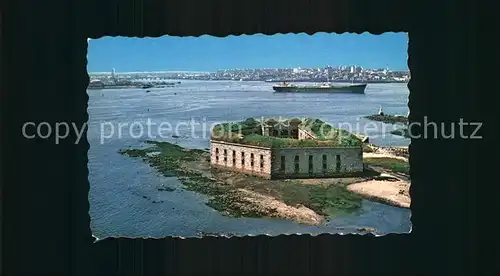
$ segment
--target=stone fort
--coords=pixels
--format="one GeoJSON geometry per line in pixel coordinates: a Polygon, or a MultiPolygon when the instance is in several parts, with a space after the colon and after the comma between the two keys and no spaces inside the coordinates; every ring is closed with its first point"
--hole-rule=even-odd
{"type": "Polygon", "coordinates": [[[318,119],[307,119],[302,121],[297,119],[289,119],[279,122],[274,119],[262,120],[258,122],[254,119],[250,118],[243,122],[221,124],[213,128],[210,149],[211,156],[210,161],[212,167],[234,171],[259,176],[267,179],[337,177],[342,176],[355,175],[363,172],[363,150],[360,138],[344,130],[335,129],[318,119]],[[325,126],[332,133],[336,131],[337,135],[322,135],[318,130],[318,125],[325,126]]]}

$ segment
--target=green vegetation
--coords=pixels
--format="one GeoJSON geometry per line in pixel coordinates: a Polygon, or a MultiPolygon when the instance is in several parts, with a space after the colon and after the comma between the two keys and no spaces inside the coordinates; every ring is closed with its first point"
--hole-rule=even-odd
{"type": "Polygon", "coordinates": [[[340,214],[354,212],[361,208],[362,202],[362,197],[355,193],[348,191],[345,184],[320,184],[312,185],[304,184],[299,180],[292,183],[285,183],[281,188],[281,198],[284,203],[292,206],[301,205],[305,206],[319,214],[325,216],[336,216],[340,214]]]}
{"type": "Polygon", "coordinates": [[[395,158],[381,157],[378,157],[374,158],[365,158],[363,159],[364,163],[370,165],[377,166],[393,171],[391,172],[409,174],[409,163],[403,160],[395,158]]]}
{"type": "Polygon", "coordinates": [[[383,122],[389,124],[395,124],[399,123],[406,124],[408,123],[408,119],[406,116],[390,115],[385,114],[383,115],[379,115],[378,114],[374,115],[366,116],[364,117],[370,120],[383,122]]]}
{"type": "MultiPolygon", "coordinates": [[[[355,193],[348,191],[346,187],[350,184],[361,181],[363,178],[359,177],[330,179],[318,179],[312,180],[313,183],[307,183],[311,180],[303,180],[299,179],[289,180],[265,180],[255,176],[246,176],[235,181],[233,179],[232,184],[235,189],[246,189],[257,193],[271,196],[288,205],[297,207],[301,205],[306,207],[321,215],[333,217],[342,214],[355,212],[362,206],[362,197],[355,193]]],[[[376,172],[369,172],[370,176],[377,174],[376,172]]]]}
{"type": "Polygon", "coordinates": [[[341,128],[335,128],[323,121],[318,119],[310,118],[304,120],[302,125],[305,129],[311,132],[320,140],[330,140],[337,141],[339,145],[346,146],[361,146],[361,140],[353,134],[341,128]]]}
{"type": "Polygon", "coordinates": [[[261,123],[251,117],[243,121],[218,124],[212,129],[212,139],[221,141],[273,148],[296,147],[358,147],[362,144],[359,138],[343,129],[335,128],[324,122],[318,119],[309,118],[302,121],[296,118],[287,119],[280,123],[273,119],[269,119],[265,121],[266,125],[270,126],[273,135],[267,136],[262,136],[261,123]],[[318,138],[313,140],[296,140],[297,130],[299,126],[313,133],[318,138]]]}
{"type": "Polygon", "coordinates": [[[239,188],[265,195],[271,196],[291,206],[303,205],[321,215],[333,216],[344,213],[357,211],[361,206],[362,198],[358,195],[347,190],[346,186],[362,179],[363,178],[341,178],[327,181],[319,180],[317,184],[306,184],[301,180],[268,180],[253,176],[210,169],[209,162],[209,153],[202,150],[189,150],[167,142],[145,141],[152,146],[144,149],[126,149],[120,150],[120,154],[141,159],[167,177],[176,176],[187,189],[209,196],[209,201],[205,204],[225,214],[237,217],[280,217],[274,213],[251,203],[238,192],[239,188]],[[198,164],[197,168],[207,167],[206,171],[189,169],[189,164],[198,164]]]}
{"type": "Polygon", "coordinates": [[[363,152],[368,153],[376,152],[375,151],[374,146],[373,146],[369,144],[363,144],[363,152]]]}
{"type": "Polygon", "coordinates": [[[206,176],[201,173],[187,170],[182,167],[183,163],[199,160],[201,159],[206,161],[206,153],[202,150],[187,150],[177,145],[166,142],[144,141],[153,146],[145,149],[123,149],[118,152],[131,157],[143,157],[141,159],[167,177],[176,176],[187,189],[193,191],[204,194],[212,198],[206,204],[219,211],[225,211],[235,216],[259,217],[265,215],[255,211],[251,212],[234,203],[237,202],[236,195],[231,192],[230,186],[219,182],[215,179],[206,176]],[[158,153],[159,154],[151,154],[149,153],[158,153]]]}
{"type": "Polygon", "coordinates": [[[182,162],[187,162],[196,160],[203,155],[204,151],[196,149],[191,150],[187,150],[177,145],[166,142],[146,141],[144,142],[152,146],[144,149],[122,149],[118,153],[132,157],[140,157],[147,163],[168,177],[175,176],[179,176],[183,175],[179,171],[182,162]]]}

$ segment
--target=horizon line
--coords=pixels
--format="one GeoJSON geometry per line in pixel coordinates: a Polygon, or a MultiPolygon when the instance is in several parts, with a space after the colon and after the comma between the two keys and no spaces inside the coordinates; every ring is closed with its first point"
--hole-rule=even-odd
{"type": "MultiPolygon", "coordinates": [[[[210,73],[213,71],[195,71],[179,70],[176,70],[172,71],[118,71],[120,72],[115,71],[115,74],[132,73],[210,73]]],[[[107,74],[112,72],[112,70],[108,71],[96,72],[87,72],[90,74],[102,74],[106,73],[107,74]]]]}
{"type": "MultiPolygon", "coordinates": [[[[325,68],[323,67],[302,67],[298,66],[300,67],[282,67],[270,68],[266,67],[258,68],[234,68],[218,69],[214,71],[202,71],[180,70],[164,71],[158,70],[160,71],[118,71],[120,72],[115,71],[115,74],[122,74],[129,73],[127,74],[136,73],[191,73],[213,73],[217,71],[224,70],[253,70],[258,69],[256,70],[263,69],[292,69],[299,68],[304,69],[308,69],[325,68]]],[[[110,71],[92,72],[86,72],[89,74],[108,74],[112,72],[114,70],[108,70],[110,71]]],[[[386,68],[390,71],[403,71],[407,72],[411,71],[407,68],[408,69],[394,69],[386,68]]],[[[368,69],[385,69],[383,68],[365,68],[368,69]]],[[[337,68],[341,66],[332,66],[333,68],[337,68]]]]}

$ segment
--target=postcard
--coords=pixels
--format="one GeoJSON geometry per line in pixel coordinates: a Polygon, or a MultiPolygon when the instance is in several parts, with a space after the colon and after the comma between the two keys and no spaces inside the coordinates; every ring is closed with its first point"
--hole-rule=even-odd
{"type": "Polygon", "coordinates": [[[368,234],[408,233],[411,229],[409,188],[411,183],[408,156],[411,133],[408,121],[408,83],[410,75],[407,65],[407,33],[363,34],[339,34],[317,33],[313,35],[296,34],[185,37],[164,36],[155,38],[106,37],[88,40],[88,120],[90,205],[91,227],[95,237],[102,239],[109,237],[156,238],[168,237],[243,236],[294,234],[368,234]]]}

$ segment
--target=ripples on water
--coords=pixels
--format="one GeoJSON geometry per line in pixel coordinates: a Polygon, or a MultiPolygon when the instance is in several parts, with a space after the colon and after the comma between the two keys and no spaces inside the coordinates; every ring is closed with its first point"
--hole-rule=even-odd
{"type": "MultiPolygon", "coordinates": [[[[410,140],[388,134],[380,137],[383,125],[389,132],[392,126],[367,121],[363,116],[376,113],[381,105],[386,113],[407,114],[408,90],[405,84],[369,84],[365,95],[335,94],[315,95],[293,94],[273,94],[270,83],[256,82],[217,82],[183,81],[181,86],[173,88],[153,89],[148,93],[141,89],[115,90],[89,90],[89,128],[87,136],[90,144],[89,157],[90,204],[91,226],[95,236],[101,238],[112,236],[142,237],[193,236],[200,232],[234,233],[240,235],[311,233],[349,233],[360,227],[375,227],[379,234],[408,232],[410,228],[409,210],[366,201],[360,214],[338,217],[320,227],[300,225],[290,221],[261,218],[226,218],[204,204],[205,196],[184,190],[177,179],[160,176],[156,171],[141,161],[117,154],[120,148],[141,146],[140,141],[131,136],[128,127],[124,127],[119,138],[118,124],[146,123],[148,119],[155,124],[151,129],[152,136],[158,136],[157,128],[160,123],[166,122],[174,128],[179,122],[188,123],[193,117],[198,124],[193,131],[187,126],[179,128],[180,139],[170,138],[173,133],[163,133],[165,138],[155,139],[176,142],[186,147],[207,148],[210,125],[216,122],[238,120],[250,117],[271,116],[318,117],[336,126],[346,122],[354,125],[352,131],[362,133],[365,125],[369,123],[373,125],[365,134],[370,135],[371,142],[381,145],[408,145],[410,140]],[[114,137],[101,143],[101,124],[109,121],[114,127],[114,137]],[[161,185],[177,188],[174,192],[157,191],[161,185]],[[205,122],[205,129],[201,124],[205,122]]],[[[104,125],[103,134],[108,135],[111,131],[110,125],[104,125]]],[[[138,135],[141,129],[135,128],[131,135],[138,135]]]]}

